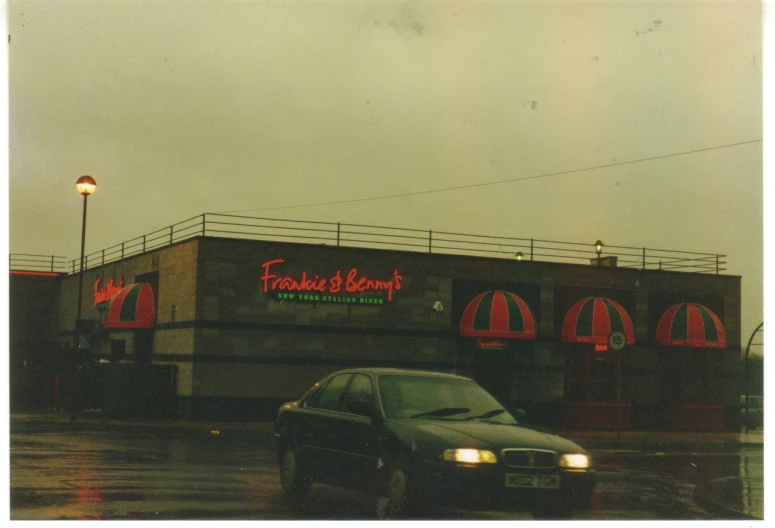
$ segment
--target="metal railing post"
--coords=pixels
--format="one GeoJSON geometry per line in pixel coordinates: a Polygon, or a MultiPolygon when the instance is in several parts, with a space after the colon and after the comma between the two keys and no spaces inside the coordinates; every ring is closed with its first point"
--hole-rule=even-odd
{"type": "Polygon", "coordinates": [[[644,246],[642,254],[642,269],[645,270],[646,268],[646,249],[644,246]]]}
{"type": "Polygon", "coordinates": [[[54,272],[54,257],[52,254],[51,261],[51,272],[54,272]]]}
{"type": "Polygon", "coordinates": [[[102,253],[102,264],[104,267],[105,261],[105,251],[103,248],[102,253]]]}
{"type": "Polygon", "coordinates": [[[125,253],[125,244],[126,243],[122,242],[121,247],[121,258],[123,261],[125,253]]]}
{"type": "Polygon", "coordinates": [[[171,225],[170,228],[170,245],[174,244],[173,243],[173,232],[174,226],[171,225]]]}
{"type": "Polygon", "coordinates": [[[338,246],[340,245],[340,222],[337,222],[336,244],[338,248],[338,246]]]}
{"type": "Polygon", "coordinates": [[[146,235],[143,235],[143,246],[142,253],[145,253],[146,251],[146,235]]]}
{"type": "Polygon", "coordinates": [[[533,258],[534,240],[533,238],[532,238],[531,237],[530,252],[530,259],[532,262],[533,258]]]}
{"type": "Polygon", "coordinates": [[[719,274],[719,256],[717,253],[716,258],[716,274],[719,274]]]}
{"type": "Polygon", "coordinates": [[[432,230],[429,230],[428,246],[428,250],[429,254],[432,253],[432,230]]]}
{"type": "Polygon", "coordinates": [[[202,218],[202,235],[203,237],[206,236],[206,213],[203,213],[202,218]]]}

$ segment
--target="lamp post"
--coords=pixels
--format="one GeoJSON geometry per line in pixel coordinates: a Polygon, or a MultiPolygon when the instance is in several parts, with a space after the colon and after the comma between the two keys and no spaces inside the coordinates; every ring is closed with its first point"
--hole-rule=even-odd
{"type": "Polygon", "coordinates": [[[749,397],[749,357],[750,347],[755,335],[763,328],[763,322],[759,324],[751,335],[748,342],[745,353],[744,373],[745,395],[745,402],[744,400],[745,408],[745,433],[749,434],[749,405],[748,401],[749,397]]]}
{"type": "Polygon", "coordinates": [[[87,202],[88,196],[94,192],[96,188],[96,182],[91,176],[85,175],[79,178],[76,183],[76,187],[79,193],[83,195],[82,231],[81,236],[81,244],[79,277],[77,295],[77,308],[75,325],[74,348],[73,386],[72,395],[70,420],[74,421],[77,413],[78,381],[78,376],[79,356],[78,351],[80,342],[81,322],[82,294],[83,282],[86,223],[87,202]]]}
{"type": "Polygon", "coordinates": [[[83,195],[82,231],[81,236],[80,266],[79,271],[79,283],[77,295],[76,333],[76,341],[75,346],[78,347],[79,341],[79,326],[81,317],[82,297],[82,292],[84,264],[85,242],[86,224],[87,202],[88,196],[94,192],[96,188],[96,182],[91,176],[85,175],[79,178],[76,183],[76,187],[79,193],[83,195]]]}

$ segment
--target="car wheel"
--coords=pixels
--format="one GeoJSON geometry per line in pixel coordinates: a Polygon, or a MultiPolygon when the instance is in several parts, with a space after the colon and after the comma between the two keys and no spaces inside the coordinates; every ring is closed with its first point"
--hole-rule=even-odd
{"type": "Polygon", "coordinates": [[[280,476],[281,484],[284,496],[291,499],[301,499],[305,498],[311,485],[311,480],[305,476],[302,465],[300,461],[299,450],[297,446],[289,445],[284,448],[280,462],[280,476]]]}
{"type": "Polygon", "coordinates": [[[412,499],[409,478],[409,473],[405,463],[396,463],[389,466],[382,488],[383,492],[377,503],[378,509],[378,517],[381,519],[399,519],[406,518],[414,502],[412,499]]]}

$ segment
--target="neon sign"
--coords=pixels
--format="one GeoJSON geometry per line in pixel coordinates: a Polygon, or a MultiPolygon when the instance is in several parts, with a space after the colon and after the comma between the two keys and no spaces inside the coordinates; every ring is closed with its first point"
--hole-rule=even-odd
{"type": "MultiPolygon", "coordinates": [[[[303,299],[299,296],[300,300],[318,300],[322,302],[359,302],[351,299],[358,299],[362,297],[351,297],[347,301],[327,299],[331,297],[341,299],[347,298],[347,295],[327,295],[331,294],[352,294],[382,292],[387,292],[387,300],[392,302],[393,292],[401,290],[401,282],[403,278],[395,268],[391,277],[386,280],[372,279],[359,275],[357,268],[351,268],[345,275],[342,270],[337,270],[333,277],[325,278],[317,274],[313,276],[304,271],[299,278],[272,273],[272,266],[283,263],[285,259],[275,259],[262,264],[263,273],[260,279],[264,293],[275,292],[279,293],[294,292],[312,297],[303,299]]],[[[374,302],[369,304],[382,304],[374,302]]]]}
{"type": "Polygon", "coordinates": [[[604,352],[608,351],[608,347],[607,344],[595,344],[595,351],[598,352],[604,352]]]}
{"type": "Polygon", "coordinates": [[[481,349],[490,349],[499,350],[505,347],[506,343],[497,340],[493,340],[477,339],[476,346],[481,349]]]}
{"type": "Polygon", "coordinates": [[[110,301],[124,286],[124,277],[121,276],[117,285],[112,278],[104,287],[100,288],[101,280],[99,277],[94,284],[94,305],[96,305],[110,301]]]}

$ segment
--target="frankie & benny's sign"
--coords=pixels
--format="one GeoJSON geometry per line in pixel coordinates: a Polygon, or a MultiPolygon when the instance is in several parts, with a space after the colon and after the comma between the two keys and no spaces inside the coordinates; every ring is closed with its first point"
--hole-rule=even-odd
{"type": "Polygon", "coordinates": [[[313,275],[304,270],[300,276],[283,275],[277,270],[280,264],[285,263],[284,259],[275,259],[261,264],[262,272],[260,280],[265,294],[275,293],[277,298],[283,300],[295,300],[317,302],[329,302],[355,304],[385,304],[382,296],[377,297],[368,295],[379,292],[387,292],[387,302],[392,301],[394,292],[400,290],[402,278],[397,269],[393,270],[392,276],[384,280],[375,279],[360,275],[356,267],[350,268],[346,273],[340,269],[331,277],[322,277],[318,274],[313,275]]]}

